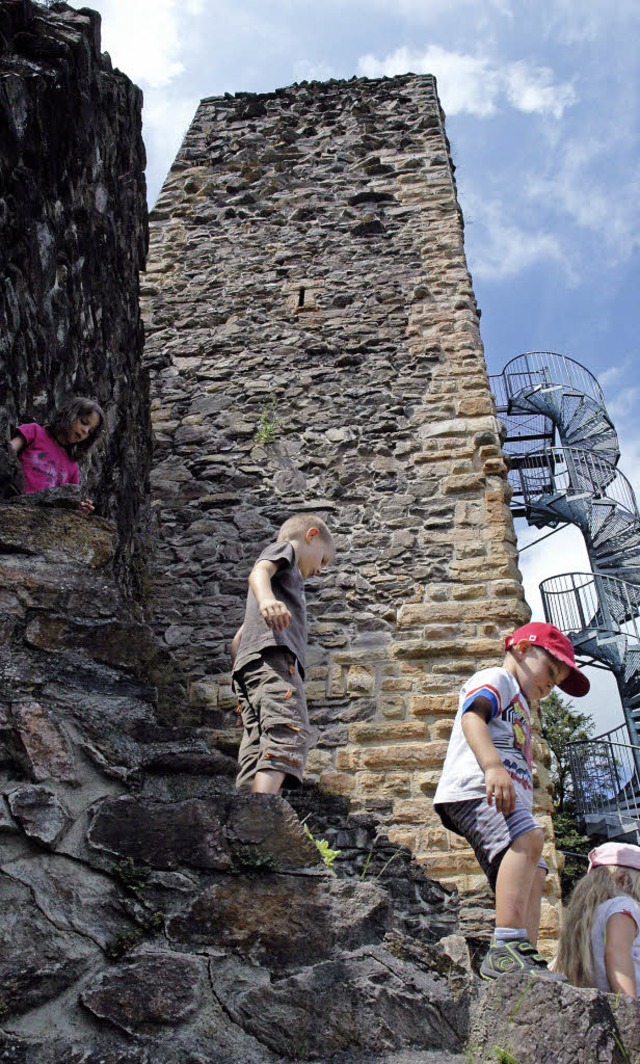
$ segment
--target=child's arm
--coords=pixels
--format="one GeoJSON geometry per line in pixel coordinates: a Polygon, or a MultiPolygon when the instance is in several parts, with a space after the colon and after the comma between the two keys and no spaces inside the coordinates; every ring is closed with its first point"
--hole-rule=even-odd
{"type": "Polygon", "coordinates": [[[291,621],[291,615],[285,604],[275,598],[272,590],[271,581],[278,569],[277,565],[263,558],[255,564],[249,576],[249,585],[256,599],[261,614],[266,624],[275,631],[281,631],[287,628],[291,621]]]}
{"type": "Polygon", "coordinates": [[[490,806],[495,801],[496,810],[506,815],[515,810],[516,796],[512,779],[505,767],[496,748],[491,739],[487,721],[491,710],[490,702],[480,696],[462,715],[462,728],[465,738],[484,773],[486,788],[487,802],[490,806]]]}
{"type": "Polygon", "coordinates": [[[241,625],[239,629],[236,632],[232,640],[230,649],[232,662],[235,661],[243,630],[244,625],[241,625]]]}
{"type": "Polygon", "coordinates": [[[606,923],[605,964],[607,976],[612,992],[621,992],[632,997],[637,997],[637,991],[632,946],[638,931],[635,921],[628,913],[619,912],[613,914],[606,923]]]}

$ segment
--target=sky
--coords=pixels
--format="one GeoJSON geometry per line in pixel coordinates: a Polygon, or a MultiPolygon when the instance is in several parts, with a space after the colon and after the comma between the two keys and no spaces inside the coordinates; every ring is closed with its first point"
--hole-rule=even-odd
{"type": "MultiPolygon", "coordinates": [[[[529,350],[555,351],[575,359],[598,378],[621,443],[620,469],[640,494],[640,431],[635,414],[640,398],[638,265],[640,241],[640,0],[126,0],[76,0],[71,7],[91,6],[102,14],[102,46],[115,64],[143,89],[149,201],[153,204],[201,98],[239,91],[269,92],[297,81],[418,73],[435,74],[456,170],[458,194],[465,220],[466,254],[482,316],[481,330],[489,372],[499,374],[510,358],[529,350]]],[[[567,528],[522,554],[520,563],[534,620],[544,620],[536,585],[548,575],[590,569],[579,533],[567,528]]],[[[623,721],[612,676],[589,668],[593,692],[576,707],[592,713],[598,733],[623,721]]],[[[525,547],[542,533],[517,521],[519,546],[525,547]]]]}

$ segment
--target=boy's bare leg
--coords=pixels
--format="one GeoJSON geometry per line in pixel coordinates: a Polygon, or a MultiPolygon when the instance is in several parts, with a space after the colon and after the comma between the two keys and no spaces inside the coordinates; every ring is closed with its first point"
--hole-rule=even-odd
{"type": "Polygon", "coordinates": [[[513,842],[501,862],[496,883],[496,926],[502,927],[527,928],[529,935],[533,930],[534,936],[528,940],[535,946],[537,938],[540,902],[542,892],[538,864],[542,852],[543,842],[543,833],[541,829],[535,829],[521,835],[513,842]],[[537,905],[537,917],[534,913],[537,905]]]}
{"type": "Polygon", "coordinates": [[[535,876],[530,895],[526,921],[525,925],[528,933],[528,939],[535,947],[537,943],[541,912],[541,903],[546,877],[544,869],[538,868],[535,876]]]}
{"type": "Polygon", "coordinates": [[[271,770],[258,770],[255,775],[251,789],[252,793],[277,794],[279,791],[285,778],[285,773],[271,770]]]}

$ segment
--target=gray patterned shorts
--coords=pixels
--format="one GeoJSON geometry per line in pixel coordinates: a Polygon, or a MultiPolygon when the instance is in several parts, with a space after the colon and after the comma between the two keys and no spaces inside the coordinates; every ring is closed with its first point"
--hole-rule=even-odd
{"type": "MultiPolygon", "coordinates": [[[[490,886],[494,890],[501,861],[512,843],[520,836],[531,830],[543,830],[518,797],[514,811],[506,815],[496,810],[494,805],[488,805],[485,797],[458,802],[438,803],[435,808],[445,827],[466,839],[473,849],[477,859],[488,879],[490,886]]],[[[542,857],[537,865],[548,873],[549,869],[542,857]]]]}

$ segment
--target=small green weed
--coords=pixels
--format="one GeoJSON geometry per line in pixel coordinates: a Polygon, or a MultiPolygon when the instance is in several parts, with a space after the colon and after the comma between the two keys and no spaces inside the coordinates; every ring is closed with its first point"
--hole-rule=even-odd
{"type": "MultiPolygon", "coordinates": [[[[392,862],[394,860],[403,853],[403,849],[397,849],[384,864],[378,873],[374,876],[372,878],[375,883],[383,874],[387,868],[392,862]]],[[[361,880],[365,880],[367,877],[369,866],[373,856],[374,849],[372,846],[365,861],[360,877],[361,880]]]]}
{"type": "Polygon", "coordinates": [[[141,929],[123,932],[107,943],[105,947],[105,952],[111,960],[118,960],[140,943],[143,938],[143,933],[141,929]]]}
{"type": "Polygon", "coordinates": [[[132,858],[128,858],[118,861],[114,869],[114,874],[124,889],[138,898],[150,873],[149,869],[141,866],[137,866],[132,858]]]}
{"type": "Polygon", "coordinates": [[[254,436],[254,440],[257,444],[264,445],[274,442],[277,436],[279,421],[276,411],[277,403],[277,398],[273,395],[263,407],[257,426],[256,432],[254,436]]]}
{"type": "Polygon", "coordinates": [[[311,832],[307,824],[303,822],[304,831],[310,840],[314,842],[318,850],[323,861],[328,868],[331,868],[335,860],[341,852],[340,850],[333,850],[325,839],[316,839],[311,832]]]}
{"type": "Polygon", "coordinates": [[[274,872],[278,870],[277,862],[271,854],[263,854],[254,846],[237,845],[233,847],[232,854],[233,861],[238,870],[245,871],[255,871],[274,872]]]}
{"type": "Polygon", "coordinates": [[[494,1051],[495,1058],[498,1064],[521,1064],[509,1051],[495,1046],[494,1051]]]}
{"type": "Polygon", "coordinates": [[[133,949],[146,938],[152,937],[160,932],[164,926],[164,913],[156,910],[147,917],[140,920],[140,927],[122,932],[106,944],[105,952],[111,960],[118,960],[133,949]]]}

